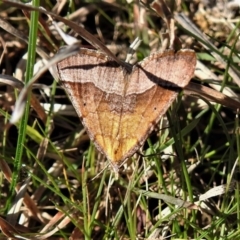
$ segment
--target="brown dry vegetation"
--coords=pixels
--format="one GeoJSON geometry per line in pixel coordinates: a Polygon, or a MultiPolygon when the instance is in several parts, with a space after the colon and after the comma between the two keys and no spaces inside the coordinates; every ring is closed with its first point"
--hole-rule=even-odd
{"type": "MultiPolygon", "coordinates": [[[[107,165],[106,158],[98,152],[90,141],[66,95],[59,85],[55,85],[54,79],[48,71],[38,79],[37,86],[33,87],[32,102],[27,122],[26,136],[20,143],[21,123],[6,127],[15,105],[19,87],[1,77],[0,94],[0,194],[0,239],[17,238],[22,235],[29,239],[195,239],[240,239],[239,219],[239,186],[237,180],[239,148],[238,119],[237,111],[239,98],[240,73],[239,66],[239,6],[237,2],[203,0],[187,1],[165,1],[176,21],[176,46],[195,50],[199,60],[193,81],[199,86],[204,86],[216,91],[204,93],[197,91],[193,94],[191,88],[178,98],[139,152],[129,159],[128,166],[119,170],[118,179],[107,165]],[[189,23],[184,26],[179,19],[180,13],[185,15],[201,33],[197,38],[189,23]],[[19,155],[19,143],[23,148],[23,153],[19,155]],[[220,92],[226,94],[229,98],[224,99],[220,92]],[[209,47],[207,41],[211,42],[215,48],[209,47]],[[215,99],[219,104],[207,101],[215,99]],[[17,176],[16,185],[12,176],[17,176]]],[[[40,5],[49,11],[70,19],[94,35],[120,59],[124,60],[130,45],[138,35],[142,42],[132,60],[139,61],[153,52],[164,49],[169,45],[167,22],[149,7],[151,2],[117,1],[82,1],[76,0],[71,4],[67,1],[41,1],[40,5]]],[[[3,29],[0,23],[0,74],[9,75],[23,81],[26,64],[25,57],[29,44],[11,34],[11,28],[3,29]]],[[[45,14],[40,14],[37,43],[48,56],[53,56],[64,43],[45,14]]],[[[5,20],[25,37],[29,36],[30,28],[29,22],[30,12],[0,0],[0,18],[5,20]]],[[[64,31],[78,39],[85,48],[92,46],[68,27],[63,27],[64,31]]],[[[40,62],[41,58],[38,54],[33,64],[40,62]]]]}

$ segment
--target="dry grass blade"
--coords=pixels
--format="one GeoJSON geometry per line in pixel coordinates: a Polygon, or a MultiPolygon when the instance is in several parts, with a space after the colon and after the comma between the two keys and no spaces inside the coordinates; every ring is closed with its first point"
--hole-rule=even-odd
{"type": "Polygon", "coordinates": [[[160,199],[161,200],[165,200],[163,201],[179,206],[177,207],[185,208],[198,209],[198,206],[192,203],[178,198],[173,198],[175,197],[168,196],[164,194],[159,194],[154,192],[140,191],[140,194],[154,198],[160,199]]]}
{"type": "Polygon", "coordinates": [[[30,178],[27,178],[21,186],[21,188],[20,186],[18,191],[17,189],[17,193],[13,202],[12,206],[9,211],[6,220],[11,223],[11,224],[16,225],[18,219],[21,212],[20,210],[24,199],[24,197],[27,191],[28,185],[30,181],[30,178]]]}
{"type": "Polygon", "coordinates": [[[14,88],[16,88],[20,90],[24,87],[24,86],[23,82],[19,80],[14,77],[13,76],[0,74],[0,82],[11,86],[14,88]]]}
{"type": "Polygon", "coordinates": [[[239,95],[235,93],[232,89],[226,86],[222,89],[220,78],[215,74],[205,65],[202,62],[198,61],[197,60],[197,64],[195,72],[195,76],[204,81],[205,80],[210,81],[209,84],[211,87],[218,91],[222,91],[223,94],[227,95],[227,96],[239,101],[240,99],[239,95]],[[219,81],[219,85],[217,84],[211,84],[211,81],[218,83],[219,81]]]}
{"type": "Polygon", "coordinates": [[[228,192],[233,192],[231,191],[235,190],[236,186],[236,182],[234,181],[232,182],[230,183],[232,184],[224,185],[217,186],[211,189],[203,194],[202,193],[200,197],[199,195],[199,201],[203,201],[211,198],[214,197],[225,194],[228,192]]]}
{"type": "Polygon", "coordinates": [[[19,231],[18,231],[10,224],[2,218],[0,216],[0,228],[2,232],[3,232],[6,237],[13,239],[28,239],[26,238],[19,238],[17,237],[21,235],[19,231]]]}
{"type": "Polygon", "coordinates": [[[58,212],[40,232],[41,236],[35,236],[35,239],[39,240],[43,240],[48,238],[52,236],[53,235],[61,229],[62,229],[68,225],[71,220],[69,217],[64,214],[60,212],[58,212]],[[61,222],[58,221],[62,220],[61,221],[61,222]]]}
{"type": "Polygon", "coordinates": [[[233,109],[236,110],[240,109],[240,102],[235,100],[232,98],[227,96],[220,92],[205,86],[198,84],[194,83],[190,83],[184,90],[185,93],[190,96],[195,96],[198,98],[204,98],[210,101],[221,104],[228,107],[233,109]]]}

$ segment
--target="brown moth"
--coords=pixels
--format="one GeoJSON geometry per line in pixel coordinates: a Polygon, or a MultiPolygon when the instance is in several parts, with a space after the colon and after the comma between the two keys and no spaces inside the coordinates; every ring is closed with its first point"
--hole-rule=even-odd
{"type": "Polygon", "coordinates": [[[68,94],[71,101],[76,111],[87,131],[91,139],[95,144],[99,151],[103,153],[111,162],[113,166],[117,167],[126,159],[135,153],[142,145],[153,129],[155,125],[167,110],[175,99],[179,91],[189,83],[194,74],[196,63],[196,56],[194,51],[188,49],[175,52],[172,50],[154,53],[132,67],[132,71],[129,72],[107,56],[94,50],[86,49],[82,48],[79,53],[59,62],[56,66],[60,81],[68,94]]]}

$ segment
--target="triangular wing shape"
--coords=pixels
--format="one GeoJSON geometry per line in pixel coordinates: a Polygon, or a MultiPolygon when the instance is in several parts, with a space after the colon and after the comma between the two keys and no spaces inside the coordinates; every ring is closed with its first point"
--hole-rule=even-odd
{"type": "Polygon", "coordinates": [[[116,63],[103,54],[93,50],[81,49],[80,53],[64,60],[58,63],[57,67],[60,80],[67,92],[71,101],[88,132],[91,139],[96,145],[99,150],[106,155],[113,165],[117,166],[125,159],[135,153],[145,140],[155,125],[166,111],[176,97],[180,87],[184,87],[188,84],[194,73],[196,62],[196,57],[194,52],[190,50],[180,51],[176,53],[169,51],[152,54],[142,62],[134,66],[131,75],[125,71],[116,63]]]}

